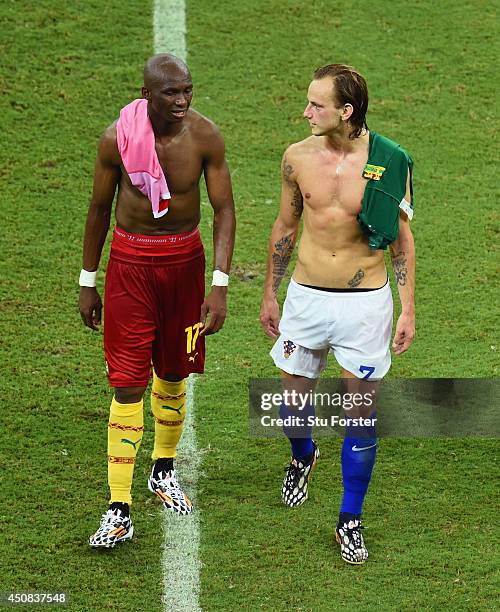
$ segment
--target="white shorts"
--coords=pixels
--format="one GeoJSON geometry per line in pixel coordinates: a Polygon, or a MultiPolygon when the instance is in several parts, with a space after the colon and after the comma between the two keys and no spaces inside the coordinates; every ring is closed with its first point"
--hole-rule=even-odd
{"type": "Polygon", "coordinates": [[[339,365],[359,378],[381,379],[388,371],[391,365],[390,344],[392,329],[393,305],[391,289],[388,280],[382,288],[366,292],[331,292],[305,287],[291,279],[288,289],[279,326],[280,336],[270,352],[276,366],[288,373],[317,379],[326,366],[328,350],[332,351],[339,365]]]}

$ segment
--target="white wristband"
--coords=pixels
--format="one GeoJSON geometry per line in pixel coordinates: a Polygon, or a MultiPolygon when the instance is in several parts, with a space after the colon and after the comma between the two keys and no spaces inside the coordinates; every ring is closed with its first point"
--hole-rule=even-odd
{"type": "Polygon", "coordinates": [[[82,269],[80,274],[79,281],[79,285],[82,287],[96,287],[96,281],[97,271],[89,271],[82,269]]]}
{"type": "Polygon", "coordinates": [[[212,286],[222,286],[227,287],[228,285],[229,278],[228,274],[216,269],[213,272],[212,286]]]}

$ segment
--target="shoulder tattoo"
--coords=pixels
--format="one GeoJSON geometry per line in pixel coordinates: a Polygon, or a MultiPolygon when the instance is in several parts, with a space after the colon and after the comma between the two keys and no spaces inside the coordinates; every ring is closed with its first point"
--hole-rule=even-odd
{"type": "Polygon", "coordinates": [[[286,182],[290,185],[294,185],[294,181],[291,178],[291,176],[294,170],[293,171],[293,166],[290,164],[285,155],[283,158],[282,163],[282,176],[285,182],[286,182]]]}

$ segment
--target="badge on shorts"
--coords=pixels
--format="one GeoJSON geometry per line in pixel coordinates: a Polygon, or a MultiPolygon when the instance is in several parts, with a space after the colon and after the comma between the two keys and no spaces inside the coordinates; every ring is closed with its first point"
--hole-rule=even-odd
{"type": "Polygon", "coordinates": [[[283,342],[283,354],[285,359],[289,359],[291,356],[295,351],[297,347],[292,341],[288,340],[287,340],[283,342]]]}
{"type": "Polygon", "coordinates": [[[386,168],[381,166],[377,166],[372,164],[366,164],[363,173],[363,178],[372,179],[378,181],[380,180],[386,168]]]}

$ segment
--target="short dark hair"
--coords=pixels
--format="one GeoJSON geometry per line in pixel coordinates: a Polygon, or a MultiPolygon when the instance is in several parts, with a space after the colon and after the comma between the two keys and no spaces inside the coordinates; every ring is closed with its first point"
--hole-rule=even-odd
{"type": "Polygon", "coordinates": [[[350,104],[353,108],[353,112],[349,120],[353,127],[349,137],[353,139],[359,137],[363,130],[368,128],[365,118],[368,108],[368,90],[366,81],[363,76],[350,66],[339,64],[328,64],[315,70],[314,75],[314,79],[318,80],[328,77],[332,77],[334,86],[334,94],[336,103],[340,106],[346,104],[350,104]]]}

